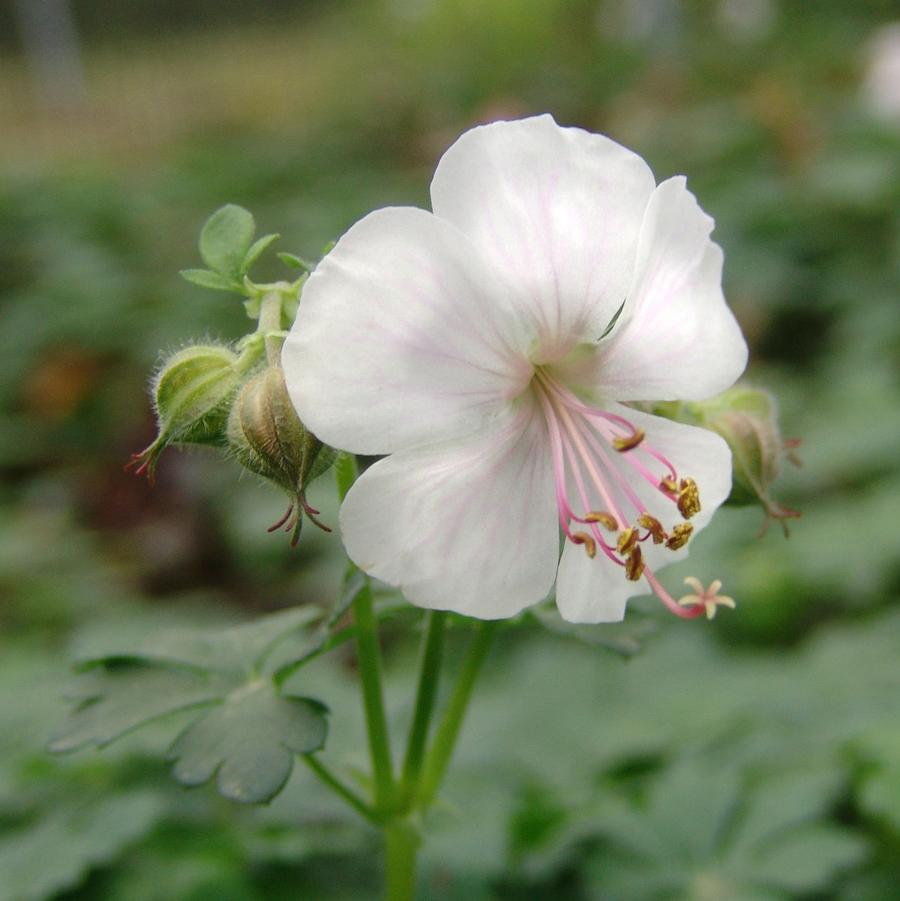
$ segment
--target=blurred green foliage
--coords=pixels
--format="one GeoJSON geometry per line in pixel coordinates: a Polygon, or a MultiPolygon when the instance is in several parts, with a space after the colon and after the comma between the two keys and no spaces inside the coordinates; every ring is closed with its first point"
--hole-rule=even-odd
{"type": "MultiPolygon", "coordinates": [[[[262,611],[334,601],[342,575],[334,539],[310,529],[296,553],[264,530],[281,513],[281,496],[205,456],[164,457],[154,490],[120,471],[123,462],[153,437],[145,384],[159,353],[194,339],[234,339],[247,329],[240,302],[184,283],[177,272],[196,263],[195,236],[206,215],[228,201],[253,209],[262,232],[281,232],[279,248],[314,258],[326,242],[375,205],[426,202],[429,171],[443,147],[475,120],[550,110],[559,120],[606,132],[648,157],[658,178],[686,172],[726,251],[726,290],[752,345],[749,380],[777,394],[785,434],[802,438],[802,468],[785,471],[775,496],[804,513],[786,542],[777,528],[758,539],[759,510],[724,510],[671,582],[690,572],[721,576],[740,606],[710,626],[639,619],[647,650],[627,662],[607,649],[632,651],[632,633],[598,628],[589,645],[529,628],[505,632],[474,705],[444,798],[427,826],[423,896],[434,899],[887,899],[900,879],[900,733],[897,728],[900,550],[894,531],[900,497],[900,320],[896,310],[900,266],[900,126],[874,114],[864,92],[870,41],[891,13],[891,3],[756,2],[383,0],[241,28],[240,21],[180,41],[86,47],[89,95],[84,113],[22,120],[21,106],[0,106],[0,129],[19,140],[3,147],[0,204],[0,899],[351,899],[371,897],[377,863],[374,833],[296,767],[285,791],[268,808],[236,809],[207,788],[186,792],[169,779],[163,759],[167,741],[190,720],[163,721],[105,750],[49,759],[44,744],[63,719],[67,661],[173,629],[232,625],[262,611]],[[168,73],[155,106],[130,73],[168,73]],[[119,90],[114,107],[102,100],[110,84],[119,90]]],[[[350,654],[340,651],[305,668],[288,687],[325,700],[334,712],[326,756],[350,778],[362,771],[364,746],[350,654]]],[[[414,655],[405,630],[388,628],[389,694],[397,723],[408,721],[414,655]]],[[[336,498],[319,484],[312,501],[334,523],[336,498]]]]}

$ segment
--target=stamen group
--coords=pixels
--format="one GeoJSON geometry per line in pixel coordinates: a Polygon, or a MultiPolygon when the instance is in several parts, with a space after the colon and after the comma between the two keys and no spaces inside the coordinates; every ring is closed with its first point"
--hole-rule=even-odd
{"type": "Polygon", "coordinates": [[[671,461],[647,441],[645,433],[623,416],[586,405],[543,368],[535,370],[534,387],[547,423],[553,461],[560,528],[569,541],[582,547],[592,560],[599,550],[610,560],[623,568],[626,579],[637,582],[643,575],[664,604],[676,615],[689,618],[702,614],[707,608],[705,598],[686,605],[677,602],[664,590],[645,561],[641,545],[648,541],[674,551],[686,546],[694,527],[687,521],[701,511],[699,489],[694,479],[679,474],[671,461]],[[684,520],[667,531],[641,500],[618,461],[618,456],[641,478],[672,503],[684,520]],[[587,496],[590,487],[599,495],[603,509],[596,509],[587,496]],[[584,525],[585,529],[573,529],[573,524],[584,525]],[[600,527],[610,534],[609,540],[600,527]]]}

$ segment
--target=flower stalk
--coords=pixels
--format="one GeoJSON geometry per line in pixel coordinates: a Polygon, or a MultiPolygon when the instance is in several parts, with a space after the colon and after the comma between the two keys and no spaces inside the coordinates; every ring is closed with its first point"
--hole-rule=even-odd
{"type": "Polygon", "coordinates": [[[447,614],[442,611],[429,611],[426,616],[427,622],[422,648],[419,679],[414,714],[410,730],[401,783],[401,801],[404,807],[414,801],[423,763],[431,718],[436,698],[443,655],[444,628],[447,614]]]}
{"type": "Polygon", "coordinates": [[[425,811],[434,800],[452,756],[465,716],[475,683],[489,652],[497,626],[497,621],[485,621],[478,624],[444,715],[437,729],[433,743],[425,762],[417,794],[417,806],[425,811]]]}

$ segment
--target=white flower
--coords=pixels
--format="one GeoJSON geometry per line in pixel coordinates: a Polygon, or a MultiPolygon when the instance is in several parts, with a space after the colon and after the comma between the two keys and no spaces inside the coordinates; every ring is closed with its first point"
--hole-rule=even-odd
{"type": "Polygon", "coordinates": [[[488,619],[508,617],[543,599],[557,580],[556,599],[563,618],[575,622],[619,621],[629,596],[654,591],[679,615],[700,615],[705,607],[681,608],[659,584],[654,569],[682,556],[690,532],[702,528],[730,492],[731,454],[719,435],[633,410],[621,402],[705,398],[729,387],[746,366],[746,344],[721,292],[722,250],[708,238],[713,226],[679,176],[657,185],[644,160],[606,137],[559,125],[548,115],[479,127],[466,132],[442,157],[431,185],[433,213],[413,208],[387,208],[369,214],[348,231],[310,277],[282,357],[289,391],[301,419],[322,441],[348,451],[388,456],[368,469],[352,488],[340,512],[341,529],[348,554],[365,571],[395,586],[414,604],[488,619]],[[568,540],[560,558],[559,525],[568,540]]]}

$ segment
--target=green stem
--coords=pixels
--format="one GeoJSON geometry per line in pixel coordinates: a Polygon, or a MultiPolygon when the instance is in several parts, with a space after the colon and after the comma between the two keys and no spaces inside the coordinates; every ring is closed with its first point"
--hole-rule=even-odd
{"type": "Polygon", "coordinates": [[[420,840],[418,833],[406,819],[394,819],[387,824],[384,829],[386,860],[386,901],[413,901],[415,890],[416,868],[416,854],[420,840]]]}
{"type": "Polygon", "coordinates": [[[304,761],[320,780],[342,798],[368,821],[374,825],[381,826],[381,821],[374,809],[368,804],[354,791],[342,781],[314,754],[302,754],[301,757],[304,761]]]}
{"type": "Polygon", "coordinates": [[[357,632],[357,653],[366,719],[369,746],[373,769],[375,807],[380,812],[387,810],[393,802],[394,784],[390,747],[381,680],[381,659],[371,587],[367,584],[357,595],[352,606],[357,632]]]}
{"type": "MultiPolygon", "coordinates": [[[[384,705],[381,674],[381,658],[371,586],[367,578],[364,585],[357,594],[352,604],[356,635],[357,655],[361,681],[370,755],[372,761],[375,807],[381,815],[392,806],[394,801],[394,781],[388,730],[384,705]]],[[[342,453],[335,464],[336,478],[339,496],[342,503],[358,475],[358,468],[355,456],[349,453],[342,453]]]]}
{"type": "Polygon", "coordinates": [[[413,720],[411,725],[402,776],[402,796],[404,805],[413,800],[420,775],[425,752],[428,731],[436,697],[443,654],[444,628],[447,614],[442,611],[429,611],[427,615],[427,625],[422,647],[421,662],[413,720]]]}
{"type": "Polygon", "coordinates": [[[261,299],[257,331],[263,335],[267,359],[270,366],[280,366],[280,356],[283,338],[275,333],[282,330],[282,310],[283,302],[281,292],[272,290],[261,299]]]}
{"type": "Polygon", "coordinates": [[[475,682],[486,658],[497,626],[497,622],[484,622],[479,625],[470,645],[445,713],[439,725],[429,753],[426,758],[417,796],[418,806],[424,810],[432,803],[453,753],[475,682]]]}

